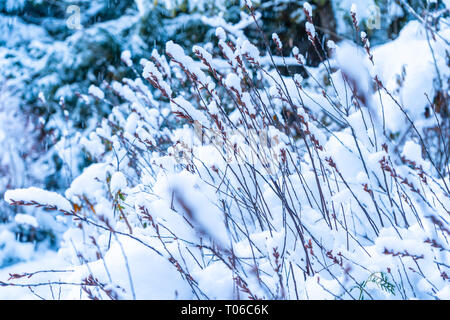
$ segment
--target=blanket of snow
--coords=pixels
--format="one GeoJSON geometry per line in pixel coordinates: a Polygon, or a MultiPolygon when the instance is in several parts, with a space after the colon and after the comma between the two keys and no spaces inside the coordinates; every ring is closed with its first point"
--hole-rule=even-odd
{"type": "MultiPolygon", "coordinates": [[[[446,82],[450,77],[446,59],[449,50],[450,28],[443,24],[438,38],[429,44],[424,27],[417,21],[410,21],[396,40],[372,48],[374,65],[363,48],[344,42],[330,45],[334,52],[329,61],[316,68],[307,67],[308,81],[299,75],[288,77],[271,70],[249,72],[265,65],[259,51],[244,38],[233,38],[233,48],[225,42],[225,31],[220,26],[217,31],[227,73],[223,75],[206,73],[216,62],[206,48],[193,48],[206,62],[195,60],[182,47],[171,41],[166,44],[167,61],[155,51],[152,61],[142,60],[141,77],[114,82],[111,86],[127,103],[115,105],[107,119],[79,142],[99,160],[85,168],[62,194],[31,187],[9,190],[3,196],[7,203],[19,202],[52,210],[44,211],[67,227],[58,251],[35,254],[33,245],[6,248],[14,234],[0,228],[0,244],[10,251],[21,250],[21,256],[28,261],[0,269],[0,299],[293,299],[450,299],[448,230],[450,199],[446,177],[437,176],[429,160],[424,159],[420,141],[396,141],[406,163],[393,153],[394,144],[384,136],[384,130],[401,137],[409,131],[409,120],[421,130],[431,124],[423,115],[427,98],[436,95],[436,76],[446,82]],[[297,141],[277,127],[273,119],[280,119],[287,103],[298,106],[297,115],[304,119],[305,141],[297,141]],[[312,115],[321,115],[345,124],[324,130],[312,115]],[[332,64],[334,72],[326,92],[313,80],[321,78],[332,64]],[[169,129],[166,125],[170,110],[185,122],[169,129]],[[383,91],[373,92],[373,80],[376,75],[393,97],[383,91]],[[251,80],[267,83],[264,91],[244,85],[251,80]],[[227,103],[235,107],[226,118],[218,108],[227,103]],[[256,132],[257,124],[268,130],[256,132]],[[143,84],[143,79],[148,80],[153,89],[143,84]],[[268,112],[261,107],[266,104],[272,106],[268,112]],[[166,150],[158,149],[165,143],[170,145],[166,150]],[[396,102],[405,107],[401,111],[396,102]]],[[[38,228],[40,220],[27,212],[15,215],[15,222],[25,228],[38,228]]],[[[16,116],[0,109],[0,146],[8,143],[3,123],[16,116]]],[[[361,18],[368,18],[357,8],[366,8],[367,1],[341,1],[341,6],[353,8],[361,18]]],[[[104,90],[92,85],[87,93],[100,100],[107,98],[104,90]]],[[[132,67],[131,52],[125,51],[121,57],[126,66],[132,67]]],[[[135,1],[141,13],[149,9],[144,1],[135,1]]],[[[314,26],[308,22],[307,30],[315,36],[314,26]]],[[[191,1],[192,6],[201,6],[203,1],[191,1]]],[[[14,160],[1,160],[5,163],[12,164],[14,160]]],[[[59,145],[62,153],[69,149],[59,145]]],[[[166,1],[169,9],[174,1],[166,1]]],[[[275,33],[273,39],[281,42],[275,33]]]]}

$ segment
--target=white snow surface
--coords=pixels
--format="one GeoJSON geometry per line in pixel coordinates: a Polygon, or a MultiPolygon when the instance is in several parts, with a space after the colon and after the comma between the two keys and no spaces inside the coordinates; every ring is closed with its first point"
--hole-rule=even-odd
{"type": "Polygon", "coordinates": [[[42,205],[52,207],[69,212],[73,210],[71,203],[67,199],[60,195],[54,192],[47,191],[39,188],[32,187],[30,188],[9,190],[5,193],[4,200],[10,203],[13,201],[23,201],[27,203],[34,203],[42,205]]]}

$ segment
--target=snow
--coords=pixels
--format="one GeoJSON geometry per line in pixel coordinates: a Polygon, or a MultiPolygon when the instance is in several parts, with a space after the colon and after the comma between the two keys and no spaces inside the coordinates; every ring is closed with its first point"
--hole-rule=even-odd
{"type": "Polygon", "coordinates": [[[240,94],[242,94],[242,90],[240,82],[241,82],[241,80],[236,74],[232,73],[231,73],[229,74],[228,74],[225,80],[225,84],[230,88],[235,90],[236,91],[240,94]]]}
{"type": "Polygon", "coordinates": [[[294,79],[297,83],[301,84],[303,80],[303,78],[300,74],[296,74],[294,75],[294,79]]]}
{"type": "Polygon", "coordinates": [[[110,186],[111,192],[112,194],[116,194],[119,191],[124,191],[127,186],[127,181],[125,175],[121,172],[114,172],[111,178],[110,186]]]}
{"type": "Polygon", "coordinates": [[[194,60],[185,54],[183,48],[177,44],[172,41],[168,41],[166,44],[166,50],[167,54],[171,56],[175,61],[179,63],[187,70],[194,75],[199,82],[205,85],[209,82],[205,74],[194,60]]]}
{"type": "Polygon", "coordinates": [[[423,160],[422,153],[422,147],[418,144],[412,141],[407,141],[403,147],[402,156],[411,161],[415,162],[417,167],[421,167],[425,170],[429,170],[430,168],[429,169],[430,164],[427,162],[423,160]]]}
{"type": "Polygon", "coordinates": [[[357,92],[359,97],[364,96],[368,96],[371,91],[370,89],[372,80],[371,79],[368,67],[367,57],[361,49],[350,43],[346,42],[340,43],[336,51],[336,58],[343,74],[350,79],[350,83],[357,92]]]}
{"type": "MultiPolygon", "coordinates": [[[[434,37],[412,16],[395,40],[389,40],[364,27],[372,1],[331,1],[340,37],[354,36],[354,31],[344,32],[350,13],[356,14],[360,23],[356,42],[331,40],[316,33],[316,28],[302,13],[312,17],[313,7],[307,2],[299,2],[298,24],[305,24],[309,40],[302,35],[287,58],[277,50],[270,55],[261,40],[254,41],[254,20],[246,8],[232,24],[224,13],[229,3],[218,1],[214,10],[202,11],[210,6],[202,0],[186,2],[186,14],[178,15],[178,0],[168,0],[159,4],[179,16],[153,21],[154,2],[140,1],[119,18],[98,24],[112,33],[111,42],[122,34],[135,34],[113,46],[114,60],[80,74],[59,72],[70,79],[60,87],[61,77],[55,72],[48,74],[45,67],[57,53],[75,70],[88,58],[80,45],[87,34],[92,46],[99,44],[97,22],[56,42],[44,29],[18,20],[10,39],[0,37],[0,74],[9,74],[7,83],[0,90],[0,192],[4,199],[0,210],[0,278],[0,298],[15,299],[245,299],[449,299],[450,291],[445,271],[450,256],[447,241],[449,199],[447,160],[438,158],[447,143],[436,128],[436,121],[447,126],[441,94],[448,91],[447,43],[450,33],[445,20],[433,26],[434,37]],[[183,31],[165,38],[166,25],[175,30],[192,19],[206,28],[205,39],[188,38],[183,31]],[[329,55],[324,62],[310,54],[312,46],[326,43],[329,55]],[[34,92],[29,101],[39,117],[26,113],[22,93],[34,92]],[[151,34],[148,39],[141,38],[142,23],[157,23],[151,34]],[[431,107],[429,100],[437,101],[434,115],[426,116],[431,107]],[[75,77],[85,77],[84,87],[73,84],[75,77]],[[28,84],[35,75],[40,74],[37,87],[28,84]],[[87,278],[98,284],[82,289],[87,278]],[[132,56],[140,60],[140,65],[133,66],[132,56]],[[89,116],[75,121],[81,111],[89,116]],[[387,88],[379,89],[375,77],[387,88]],[[38,144],[26,143],[31,136],[38,144]],[[290,68],[277,70],[273,64],[290,68]],[[104,68],[107,77],[97,73],[104,68]],[[418,134],[424,133],[425,145],[418,134]],[[146,43],[156,35],[155,43],[146,43]]],[[[268,20],[260,12],[266,3],[246,1],[261,26],[268,20]]],[[[280,38],[286,39],[285,48],[293,45],[282,31],[271,30],[272,40],[282,49],[280,38]]],[[[395,11],[383,18],[388,26],[393,16],[403,17],[403,9],[389,4],[395,11]]],[[[278,1],[271,3],[276,11],[288,2],[278,1]]],[[[105,55],[98,51],[92,64],[105,55]]],[[[94,3],[91,11],[104,8],[94,3]]],[[[439,14],[431,9],[429,16],[439,14]]]]}
{"type": "Polygon", "coordinates": [[[281,49],[282,47],[282,42],[280,40],[279,36],[275,33],[273,33],[272,36],[272,38],[278,48],[281,49]]]}
{"type": "Polygon", "coordinates": [[[108,172],[112,171],[111,166],[103,163],[95,163],[84,169],[82,174],[73,180],[70,186],[70,188],[66,190],[65,194],[66,198],[74,202],[80,202],[84,195],[88,198],[94,198],[98,194],[102,194],[102,182],[106,181],[106,176],[108,172]]]}
{"type": "Polygon", "coordinates": [[[313,38],[316,37],[316,33],[315,28],[313,24],[309,22],[306,22],[305,26],[308,33],[309,33],[311,41],[312,41],[313,38]]]}
{"type": "Polygon", "coordinates": [[[310,17],[314,16],[312,14],[312,7],[308,2],[304,2],[303,7],[303,9],[307,12],[310,17]]]}
{"type": "Polygon", "coordinates": [[[334,41],[330,40],[327,41],[327,47],[330,49],[334,49],[332,50],[336,49],[336,45],[334,41]]]}
{"type": "Polygon", "coordinates": [[[143,74],[142,74],[145,79],[154,78],[157,84],[159,84],[167,93],[170,97],[172,95],[172,91],[170,87],[167,83],[163,78],[162,74],[159,71],[153,62],[146,60],[148,61],[144,61],[144,67],[143,74]]]}
{"type": "Polygon", "coordinates": [[[203,193],[200,185],[200,181],[197,181],[195,176],[194,176],[186,172],[184,173],[170,177],[168,181],[168,186],[175,194],[175,198],[179,206],[182,206],[185,213],[197,227],[200,232],[208,235],[214,238],[221,247],[226,247],[228,242],[228,233],[224,224],[224,218],[222,212],[207,198],[206,187],[203,193]]]}
{"type": "Polygon", "coordinates": [[[30,188],[9,190],[5,193],[4,198],[8,203],[13,203],[13,201],[17,202],[22,201],[26,203],[34,203],[50,207],[55,207],[60,210],[71,212],[73,209],[71,203],[67,199],[60,195],[56,193],[33,187],[30,188]]]}
{"type": "MultiPolygon", "coordinates": [[[[416,21],[411,21],[401,31],[399,37],[395,40],[382,46],[379,46],[372,49],[375,63],[375,69],[374,73],[377,74],[389,90],[396,90],[399,86],[397,82],[398,77],[405,73],[405,78],[399,91],[398,97],[401,102],[407,109],[410,116],[413,120],[419,119],[424,112],[423,106],[427,104],[426,93],[429,97],[433,96],[434,90],[433,83],[434,73],[428,71],[434,68],[434,60],[426,39],[425,31],[421,25],[416,21]],[[390,59],[384,59],[387,55],[390,59]]],[[[445,59],[440,55],[444,52],[445,44],[441,39],[437,38],[436,42],[432,45],[436,58],[437,66],[440,71],[442,79],[450,77],[450,72],[445,66],[445,59]]],[[[382,99],[387,102],[385,111],[389,118],[399,118],[398,108],[389,104],[389,99],[382,99]]],[[[398,131],[403,123],[394,121],[387,123],[391,130],[398,131]]]]}
{"type": "MultiPolygon", "coordinates": [[[[0,282],[9,282],[10,274],[22,274],[26,272],[30,273],[45,270],[63,270],[67,265],[63,260],[59,258],[57,253],[53,251],[48,251],[43,253],[38,257],[26,262],[19,263],[0,269],[0,282]]],[[[40,298],[35,295],[26,287],[21,287],[17,286],[13,287],[8,287],[0,286],[0,296],[5,300],[39,300],[40,298]]],[[[44,272],[40,274],[37,274],[32,277],[33,283],[38,283],[42,281],[46,281],[48,278],[44,272]]],[[[27,283],[29,279],[26,277],[19,280],[18,283],[23,282],[27,283]]],[[[57,295],[59,288],[57,290],[55,286],[55,294],[57,295]]],[[[58,274],[55,279],[60,278],[58,274]]],[[[64,291],[64,286],[60,288],[64,291]]],[[[51,298],[51,294],[49,293],[49,298],[51,298]]],[[[47,293],[48,289],[46,289],[47,293]]]]}
{"type": "Polygon", "coordinates": [[[25,214],[16,214],[14,218],[15,222],[19,223],[17,224],[22,224],[30,226],[34,228],[36,228],[38,227],[38,223],[35,217],[25,214]]]}
{"type": "MultiPolygon", "coordinates": [[[[77,268],[75,272],[67,279],[77,283],[90,272],[94,273],[100,281],[108,283],[109,279],[108,275],[104,266],[106,265],[108,269],[109,275],[114,284],[113,288],[121,287],[126,291],[126,295],[119,289],[114,290],[123,298],[132,299],[135,297],[142,300],[163,299],[188,299],[192,298],[191,290],[188,284],[184,282],[181,275],[171,264],[166,257],[163,257],[147,247],[140,245],[133,240],[125,237],[119,237],[113,244],[108,252],[104,255],[104,263],[101,261],[92,262],[89,266],[89,270],[85,266],[77,268]],[[158,290],[149,290],[149,288],[158,288],[158,290]],[[126,251],[126,257],[122,254],[126,251]],[[127,276],[131,273],[131,279],[127,276]]],[[[75,288],[67,293],[66,299],[78,299],[80,293],[79,288],[75,288]]]]}
{"type": "Polygon", "coordinates": [[[193,46],[192,51],[195,53],[199,53],[203,59],[205,59],[208,64],[212,66],[214,66],[212,55],[207,51],[203,48],[199,46],[193,46]]]}
{"type": "Polygon", "coordinates": [[[213,299],[233,299],[233,291],[234,289],[232,283],[232,274],[230,270],[223,264],[214,264],[194,274],[198,280],[200,286],[205,288],[205,293],[213,299]],[[214,282],[214,286],[210,285],[214,282]]]}
{"type": "Polygon", "coordinates": [[[182,97],[178,97],[174,99],[172,103],[171,101],[172,111],[176,111],[184,113],[188,115],[193,119],[200,122],[200,123],[204,125],[208,125],[209,122],[205,115],[201,112],[193,107],[191,103],[182,97]]]}
{"type": "Polygon", "coordinates": [[[227,37],[226,36],[225,30],[221,27],[217,27],[215,32],[216,36],[219,40],[226,41],[227,37]]]}
{"type": "Polygon", "coordinates": [[[0,266],[3,267],[16,263],[20,261],[25,261],[30,260],[34,257],[42,253],[37,251],[32,243],[22,243],[15,241],[15,234],[8,230],[2,229],[0,232],[0,246],[3,248],[0,252],[0,266]]]}
{"type": "Polygon", "coordinates": [[[260,57],[260,53],[257,47],[255,46],[247,40],[246,40],[242,43],[241,48],[241,53],[248,56],[249,58],[254,60],[256,62],[258,61],[260,57]]]}
{"type": "Polygon", "coordinates": [[[133,63],[132,64],[131,56],[131,52],[128,50],[124,51],[123,51],[121,55],[121,58],[128,67],[131,67],[133,63]]]}
{"type": "Polygon", "coordinates": [[[40,100],[44,103],[46,102],[45,96],[43,92],[39,92],[38,96],[40,100]]]}
{"type": "Polygon", "coordinates": [[[103,100],[105,98],[105,94],[104,93],[101,89],[94,85],[91,85],[88,90],[89,94],[90,94],[98,99],[103,100]]]}

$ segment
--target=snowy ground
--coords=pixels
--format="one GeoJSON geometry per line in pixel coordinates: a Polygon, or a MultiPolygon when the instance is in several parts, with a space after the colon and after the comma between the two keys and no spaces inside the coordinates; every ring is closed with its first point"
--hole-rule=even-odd
{"type": "MultiPolygon", "coordinates": [[[[48,251],[35,260],[20,263],[4,268],[0,269],[0,282],[9,282],[10,274],[18,274],[31,273],[43,270],[64,270],[69,266],[53,251],[48,251]]],[[[0,300],[35,300],[40,298],[26,287],[4,287],[0,286],[0,300]]],[[[37,284],[43,282],[47,282],[49,278],[47,274],[36,274],[30,278],[24,277],[24,281],[17,281],[17,285],[26,282],[26,284],[37,284]]],[[[58,299],[59,288],[58,284],[53,286],[55,299],[58,299]]],[[[52,294],[49,286],[45,286],[44,293],[47,296],[51,296],[52,294]]],[[[41,289],[33,288],[33,291],[39,291],[42,295],[41,289]]],[[[57,276],[50,278],[58,280],[57,276]]]]}

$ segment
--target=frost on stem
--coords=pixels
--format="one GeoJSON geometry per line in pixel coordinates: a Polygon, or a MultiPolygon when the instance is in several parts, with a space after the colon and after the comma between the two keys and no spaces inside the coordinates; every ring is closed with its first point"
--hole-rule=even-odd
{"type": "Polygon", "coordinates": [[[308,21],[307,21],[305,25],[307,34],[308,34],[309,39],[313,44],[316,37],[316,33],[314,25],[308,21]]]}
{"type": "Polygon", "coordinates": [[[251,64],[259,65],[260,53],[257,47],[247,40],[244,40],[240,48],[241,50],[241,54],[245,56],[251,64]]]}
{"type": "Polygon", "coordinates": [[[216,37],[220,40],[225,41],[227,40],[226,32],[225,31],[222,27],[218,27],[215,32],[216,37]]]}
{"type": "Polygon", "coordinates": [[[161,90],[161,91],[165,96],[170,98],[172,95],[172,90],[171,88],[163,78],[162,74],[159,71],[153,62],[146,60],[148,61],[142,61],[145,63],[143,73],[143,77],[149,81],[155,87],[161,90]]]}
{"type": "Polygon", "coordinates": [[[303,5],[303,10],[307,19],[308,22],[312,23],[312,6],[307,2],[306,1],[303,5]]]}
{"type": "Polygon", "coordinates": [[[184,113],[191,117],[192,121],[197,121],[201,123],[202,125],[207,126],[209,125],[209,122],[206,116],[199,110],[195,109],[191,103],[184,98],[180,96],[178,97],[177,97],[171,101],[172,111],[177,112],[184,113]]]}
{"type": "Polygon", "coordinates": [[[128,50],[121,52],[121,60],[129,67],[131,67],[133,63],[132,64],[131,56],[131,52],[128,50]]]}
{"type": "Polygon", "coordinates": [[[114,196],[117,192],[122,191],[127,187],[127,181],[125,175],[121,172],[115,172],[112,176],[111,178],[110,185],[111,192],[114,196]]]}
{"type": "Polygon", "coordinates": [[[278,50],[281,50],[282,48],[282,43],[278,35],[279,34],[273,33],[272,36],[272,38],[274,42],[275,43],[278,50]]]}
{"type": "Polygon", "coordinates": [[[4,198],[9,204],[14,205],[20,204],[25,205],[31,205],[48,207],[67,212],[71,212],[73,208],[71,204],[67,199],[60,195],[56,193],[33,187],[32,188],[9,190],[5,192],[4,198]]]}
{"type": "Polygon", "coordinates": [[[203,71],[199,68],[199,63],[195,62],[192,58],[186,55],[182,47],[172,41],[166,42],[166,52],[169,57],[178,64],[182,67],[183,71],[184,71],[189,75],[191,75],[192,79],[199,82],[203,85],[208,85],[209,80],[203,71]]]}
{"type": "Polygon", "coordinates": [[[241,94],[242,96],[241,80],[236,74],[232,73],[228,74],[225,80],[225,83],[227,87],[228,87],[240,96],[241,94]]]}
{"type": "Polygon", "coordinates": [[[246,5],[248,9],[252,10],[254,9],[253,5],[252,0],[244,0],[245,4],[246,5]]]}
{"type": "Polygon", "coordinates": [[[89,94],[100,100],[103,100],[105,98],[105,94],[104,93],[101,89],[94,85],[91,85],[88,90],[89,94]]]}
{"type": "Polygon", "coordinates": [[[350,12],[352,15],[356,15],[357,13],[357,5],[354,3],[352,3],[350,10],[350,12]]]}
{"type": "Polygon", "coordinates": [[[295,57],[297,61],[300,65],[304,65],[306,64],[306,60],[305,58],[300,52],[298,48],[299,47],[295,47],[297,46],[293,47],[292,52],[293,56],[295,57]]]}

